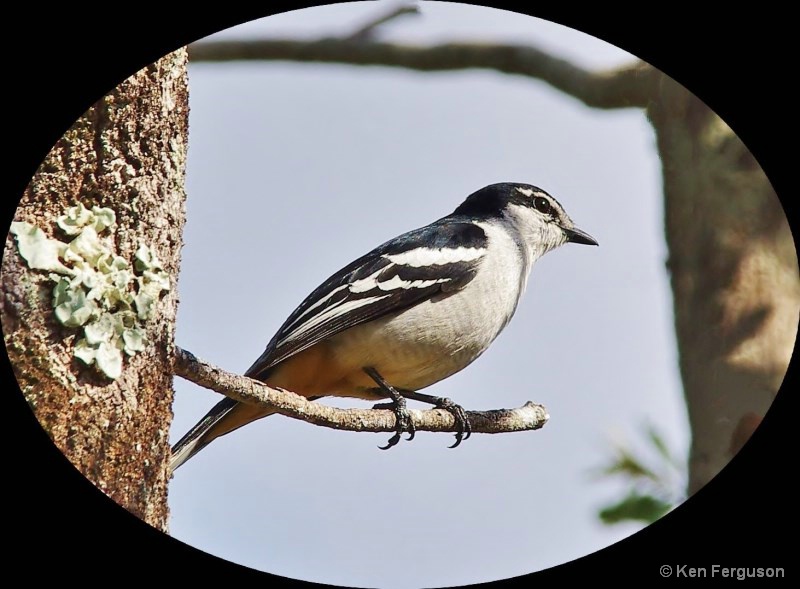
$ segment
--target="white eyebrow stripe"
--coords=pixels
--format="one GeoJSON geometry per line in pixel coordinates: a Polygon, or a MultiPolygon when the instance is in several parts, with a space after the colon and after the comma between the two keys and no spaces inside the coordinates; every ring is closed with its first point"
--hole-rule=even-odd
{"type": "Polygon", "coordinates": [[[403,265],[416,268],[420,267],[436,265],[444,265],[453,263],[474,261],[486,254],[486,248],[473,248],[459,247],[457,248],[417,248],[403,253],[384,255],[383,257],[398,265],[403,265]]]}
{"type": "Polygon", "coordinates": [[[531,189],[519,187],[515,187],[516,190],[522,194],[528,197],[537,196],[544,197],[548,196],[545,193],[531,189]]]}
{"type": "Polygon", "coordinates": [[[330,308],[319,314],[300,326],[296,329],[282,338],[284,343],[294,340],[311,329],[319,325],[337,317],[359,308],[376,302],[392,295],[390,293],[381,296],[364,298],[364,299],[351,300],[330,308]]]}

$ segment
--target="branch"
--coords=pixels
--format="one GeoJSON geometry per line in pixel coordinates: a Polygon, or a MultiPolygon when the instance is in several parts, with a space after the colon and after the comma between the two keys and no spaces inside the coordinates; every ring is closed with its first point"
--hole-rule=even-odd
{"type": "Polygon", "coordinates": [[[416,4],[401,3],[395,6],[390,10],[378,16],[374,17],[346,37],[350,40],[366,41],[371,38],[377,28],[390,21],[400,16],[413,14],[418,15],[420,10],[416,4]]]}
{"type": "Polygon", "coordinates": [[[199,42],[189,46],[190,63],[244,60],[337,63],[366,66],[392,66],[421,71],[447,71],[480,68],[539,79],[592,107],[603,108],[645,107],[656,94],[659,80],[658,70],[640,61],[607,71],[591,72],[532,46],[477,43],[450,43],[428,46],[416,46],[349,38],[325,38],[308,41],[289,39],[199,42]]]}
{"type": "MultiPolygon", "coordinates": [[[[335,429],[362,432],[395,432],[395,414],[389,409],[342,409],[323,405],[286,390],[272,388],[256,380],[226,372],[221,369],[198,359],[191,353],[176,347],[174,362],[175,374],[200,386],[210,389],[241,402],[259,405],[274,409],[280,414],[314,424],[335,429]]],[[[505,433],[540,429],[550,419],[543,406],[529,402],[520,408],[485,411],[468,411],[467,415],[470,421],[473,433],[505,433]]],[[[409,409],[417,431],[443,432],[456,432],[453,415],[443,409],[417,410],[409,409]]]]}

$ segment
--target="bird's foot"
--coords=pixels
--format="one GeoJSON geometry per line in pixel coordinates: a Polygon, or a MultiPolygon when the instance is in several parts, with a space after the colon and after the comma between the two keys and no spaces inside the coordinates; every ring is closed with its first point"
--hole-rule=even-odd
{"type": "Polygon", "coordinates": [[[405,397],[385,380],[374,367],[363,367],[364,372],[375,381],[379,389],[392,399],[392,403],[376,405],[375,408],[391,408],[395,414],[396,420],[395,435],[391,437],[385,446],[379,446],[380,449],[386,450],[398,444],[404,431],[409,433],[407,440],[412,441],[415,435],[415,427],[407,406],[405,397]]]}
{"type": "Polygon", "coordinates": [[[450,398],[439,398],[434,406],[445,410],[452,414],[454,418],[457,431],[455,435],[456,441],[448,448],[454,448],[460,445],[462,441],[468,439],[471,435],[471,425],[465,410],[462,406],[455,403],[450,398]]]}
{"type": "Polygon", "coordinates": [[[395,434],[390,438],[385,446],[379,446],[380,449],[385,450],[393,447],[398,444],[404,431],[410,433],[406,441],[411,441],[415,436],[415,427],[412,419],[407,407],[406,401],[401,395],[399,398],[389,403],[377,404],[372,408],[379,409],[389,408],[393,410],[396,420],[395,434]]]}

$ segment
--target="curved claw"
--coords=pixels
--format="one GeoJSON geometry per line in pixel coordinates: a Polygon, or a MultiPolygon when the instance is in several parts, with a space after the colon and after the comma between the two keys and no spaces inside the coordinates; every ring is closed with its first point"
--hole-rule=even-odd
{"type": "Polygon", "coordinates": [[[396,445],[400,441],[401,437],[401,433],[396,433],[390,438],[385,446],[378,446],[379,449],[383,450],[387,450],[391,448],[396,445]]]}
{"type": "Polygon", "coordinates": [[[438,405],[438,407],[448,411],[453,415],[457,430],[455,435],[456,441],[448,448],[454,448],[459,446],[463,440],[468,439],[471,435],[472,431],[470,422],[465,411],[462,406],[452,402],[449,398],[443,398],[438,405]]]}
{"type": "Polygon", "coordinates": [[[461,433],[457,433],[455,434],[456,440],[452,445],[448,446],[449,449],[455,448],[460,445],[463,440],[461,436],[463,435],[461,433]]]}

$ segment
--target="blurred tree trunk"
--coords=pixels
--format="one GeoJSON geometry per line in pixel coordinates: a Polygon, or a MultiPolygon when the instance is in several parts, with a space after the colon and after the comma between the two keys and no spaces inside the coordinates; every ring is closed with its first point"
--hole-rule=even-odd
{"type": "Polygon", "coordinates": [[[27,187],[14,219],[37,225],[53,238],[56,218],[80,201],[87,207],[109,207],[116,212],[117,228],[114,235],[117,253],[131,263],[140,242],[153,248],[171,277],[171,290],[157,303],[155,315],[145,323],[148,341],[146,350],[125,360],[122,376],[112,382],[72,357],[77,330],[64,328],[55,320],[51,303],[53,284],[44,272],[30,270],[17,251],[13,237],[7,236],[2,268],[2,324],[4,340],[18,383],[41,425],[79,471],[115,501],[156,528],[167,529],[168,434],[172,416],[172,362],[175,315],[177,307],[177,280],[184,219],[184,177],[187,142],[188,106],[185,50],[178,50],[138,72],[90,108],[54,146],[27,187]]]}
{"type": "Polygon", "coordinates": [[[774,190],[755,158],[726,124],[692,93],[667,76],[661,75],[660,94],[652,100],[646,110],[656,132],[664,179],[665,222],[680,368],[692,434],[688,493],[694,493],[715,476],[748,439],[770,406],[786,374],[797,334],[800,287],[797,255],[787,218],[774,190]]]}

